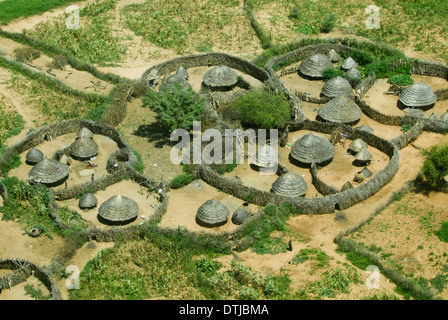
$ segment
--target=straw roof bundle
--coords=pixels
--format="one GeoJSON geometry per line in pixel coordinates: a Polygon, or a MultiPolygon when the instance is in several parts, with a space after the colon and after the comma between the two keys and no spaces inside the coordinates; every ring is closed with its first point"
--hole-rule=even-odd
{"type": "Polygon", "coordinates": [[[189,74],[185,67],[184,68],[181,64],[181,66],[179,66],[175,74],[176,75],[185,79],[186,80],[188,80],[189,76],[189,74]]]}
{"type": "Polygon", "coordinates": [[[322,54],[318,53],[310,56],[303,60],[299,67],[299,72],[304,75],[313,78],[323,78],[323,73],[326,69],[333,68],[333,64],[329,58],[322,54]]]}
{"type": "Polygon", "coordinates": [[[234,70],[227,66],[223,65],[219,65],[209,70],[204,74],[203,79],[203,83],[206,87],[213,88],[223,88],[235,86],[238,81],[238,75],[234,70]]]}
{"type": "Polygon", "coordinates": [[[82,137],[84,138],[79,138],[74,141],[70,146],[70,151],[72,156],[79,159],[87,159],[92,157],[98,154],[98,146],[94,140],[90,138],[88,138],[82,137]]]}
{"type": "Polygon", "coordinates": [[[353,186],[348,180],[342,187],[341,190],[341,192],[345,191],[354,187],[353,186]]]}
{"type": "Polygon", "coordinates": [[[339,61],[341,58],[341,56],[333,49],[332,48],[328,54],[329,59],[334,63],[339,61]]]}
{"type": "Polygon", "coordinates": [[[345,96],[343,96],[334,98],[324,105],[318,112],[318,116],[322,119],[326,121],[335,123],[352,124],[358,122],[362,115],[362,111],[358,105],[351,99],[345,96]]]}
{"type": "Polygon", "coordinates": [[[260,167],[264,167],[267,168],[275,166],[278,162],[278,154],[276,150],[269,145],[267,144],[263,146],[257,151],[255,158],[255,164],[260,167]]]}
{"type": "Polygon", "coordinates": [[[68,177],[70,169],[67,165],[59,163],[58,161],[46,158],[45,158],[39,162],[31,169],[29,173],[29,177],[31,181],[41,183],[47,185],[55,185],[61,182],[68,177]]]}
{"type": "Polygon", "coordinates": [[[355,156],[356,161],[359,163],[365,163],[370,162],[373,158],[373,157],[369,151],[368,152],[367,148],[363,148],[362,150],[358,152],[355,156]]]}
{"type": "Polygon", "coordinates": [[[372,128],[365,125],[362,125],[357,127],[354,129],[360,131],[365,132],[372,133],[373,135],[374,131],[372,128]]]}
{"type": "Polygon", "coordinates": [[[405,116],[421,118],[425,118],[425,114],[421,109],[415,108],[404,108],[403,111],[405,116]]]}
{"type": "Polygon", "coordinates": [[[79,208],[84,209],[88,209],[96,207],[98,202],[96,197],[91,193],[85,193],[80,199],[78,203],[79,208]]]}
{"type": "Polygon", "coordinates": [[[77,138],[93,138],[94,136],[93,132],[88,129],[84,127],[78,131],[77,134],[77,138]]]}
{"type": "Polygon", "coordinates": [[[105,223],[112,224],[126,224],[136,219],[138,215],[139,209],[138,204],[133,200],[125,196],[117,195],[110,198],[101,204],[98,210],[98,215],[101,221],[105,223]]]}
{"type": "Polygon", "coordinates": [[[353,141],[352,142],[349,146],[349,151],[352,151],[353,153],[357,153],[364,149],[368,147],[368,144],[361,139],[358,138],[353,141]]]}
{"type": "Polygon", "coordinates": [[[346,70],[346,75],[352,78],[359,79],[361,78],[361,74],[359,70],[355,67],[353,68],[352,68],[347,71],[346,70]]]}
{"type": "Polygon", "coordinates": [[[357,63],[356,62],[353,58],[349,57],[346,59],[345,59],[341,65],[341,68],[347,70],[357,67],[357,63]]]}
{"type": "Polygon", "coordinates": [[[418,82],[407,87],[403,90],[399,96],[399,101],[404,105],[410,107],[425,107],[429,106],[433,104],[437,101],[437,96],[432,90],[429,85],[422,82],[418,82]]]}
{"type": "Polygon", "coordinates": [[[272,189],[273,193],[289,197],[297,197],[304,196],[306,193],[308,188],[306,183],[304,179],[299,175],[291,172],[288,172],[281,175],[272,185],[272,189]]]}
{"type": "Polygon", "coordinates": [[[35,164],[43,160],[44,156],[42,152],[39,149],[33,148],[31,149],[30,149],[26,155],[26,163],[33,164],[35,164]]]}
{"type": "Polygon", "coordinates": [[[332,98],[340,96],[344,96],[349,95],[352,93],[352,89],[351,85],[349,81],[342,77],[338,76],[338,77],[333,78],[326,82],[322,88],[321,94],[327,97],[332,98]]]}
{"type": "Polygon", "coordinates": [[[214,198],[207,201],[201,205],[197,212],[196,217],[196,222],[200,225],[206,227],[215,227],[220,226],[226,224],[229,217],[229,211],[227,207],[219,201],[214,198]]]}
{"type": "Polygon", "coordinates": [[[171,91],[175,88],[175,83],[179,83],[182,89],[182,90],[186,90],[192,86],[190,84],[183,76],[174,74],[176,75],[170,75],[165,78],[159,88],[160,93],[163,88],[167,88],[170,92],[171,91]]]}
{"type": "Polygon", "coordinates": [[[237,224],[235,225],[240,225],[248,218],[250,214],[247,210],[242,207],[240,207],[233,213],[232,218],[232,223],[237,224]]]}
{"type": "Polygon", "coordinates": [[[311,132],[296,141],[291,149],[290,156],[301,163],[309,165],[313,163],[320,164],[332,160],[335,154],[335,148],[330,141],[324,138],[317,136],[311,132]]]}

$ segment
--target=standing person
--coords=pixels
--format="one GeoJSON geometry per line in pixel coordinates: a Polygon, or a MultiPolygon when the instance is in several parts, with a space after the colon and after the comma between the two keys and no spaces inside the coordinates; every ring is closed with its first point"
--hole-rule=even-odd
{"type": "Polygon", "coordinates": [[[288,244],[288,250],[291,251],[292,251],[292,241],[290,240],[288,244]]]}
{"type": "Polygon", "coordinates": [[[94,173],[92,173],[91,177],[91,181],[94,181],[94,173]]]}

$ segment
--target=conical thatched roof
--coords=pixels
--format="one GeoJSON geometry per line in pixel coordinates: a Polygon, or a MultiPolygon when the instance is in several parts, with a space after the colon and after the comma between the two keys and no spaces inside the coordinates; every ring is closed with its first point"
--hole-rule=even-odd
{"type": "Polygon", "coordinates": [[[307,191],[307,185],[304,179],[300,175],[290,172],[288,172],[281,175],[272,185],[272,191],[277,194],[289,197],[295,197],[304,196],[307,191]]]}
{"type": "Polygon", "coordinates": [[[255,158],[255,164],[260,167],[266,167],[266,168],[274,166],[278,163],[278,154],[276,150],[269,145],[267,144],[263,146],[257,151],[255,158]]]}
{"type": "Polygon", "coordinates": [[[448,123],[448,109],[446,112],[442,114],[440,118],[442,121],[447,121],[448,123]]]}
{"type": "Polygon", "coordinates": [[[104,219],[107,223],[116,224],[126,223],[132,220],[137,218],[139,210],[138,204],[133,200],[125,196],[117,195],[110,198],[101,204],[98,210],[98,214],[100,218],[104,219]]]}
{"type": "Polygon", "coordinates": [[[202,205],[200,207],[197,212],[196,218],[196,222],[200,225],[206,227],[216,227],[222,225],[226,223],[229,217],[229,211],[227,207],[218,200],[213,198],[213,199],[207,201],[202,205]]]}
{"type": "Polygon", "coordinates": [[[365,125],[362,125],[357,127],[354,129],[360,131],[364,132],[368,132],[373,134],[374,132],[374,130],[372,128],[365,125]]]}
{"type": "Polygon", "coordinates": [[[237,225],[241,225],[249,216],[250,213],[245,209],[245,208],[241,207],[235,211],[232,216],[232,222],[237,225]]]}
{"type": "Polygon", "coordinates": [[[70,146],[70,151],[72,156],[78,158],[83,159],[87,159],[92,157],[98,154],[98,146],[94,140],[90,138],[80,138],[73,142],[70,146]]]}
{"type": "Polygon", "coordinates": [[[373,159],[373,157],[367,149],[368,148],[363,148],[362,150],[358,152],[355,156],[355,159],[361,162],[365,162],[369,161],[373,159]]]}
{"type": "Polygon", "coordinates": [[[178,75],[174,74],[176,75],[170,75],[165,78],[159,88],[160,93],[162,89],[166,88],[171,91],[175,88],[175,83],[181,84],[180,85],[183,90],[186,90],[191,87],[190,83],[182,76],[178,75]]]}
{"type": "Polygon", "coordinates": [[[238,75],[234,70],[227,66],[223,65],[219,65],[209,70],[205,73],[203,78],[203,82],[206,86],[214,88],[219,87],[231,87],[235,85],[238,81],[238,75]]]}
{"type": "Polygon", "coordinates": [[[333,78],[326,82],[322,88],[321,94],[325,96],[330,98],[349,95],[352,93],[352,88],[349,82],[349,81],[342,77],[338,76],[338,77],[333,78]]]}
{"type": "Polygon", "coordinates": [[[93,138],[94,136],[94,134],[88,129],[84,127],[78,131],[77,134],[77,138],[93,138]]]}
{"type": "Polygon", "coordinates": [[[352,78],[359,79],[361,78],[361,74],[359,70],[355,67],[353,68],[352,68],[347,71],[346,70],[346,75],[352,78]]]}
{"type": "Polygon", "coordinates": [[[189,76],[189,74],[186,68],[181,65],[182,66],[179,66],[175,74],[177,76],[184,78],[186,80],[188,80],[189,76]]]}
{"type": "Polygon", "coordinates": [[[297,140],[294,144],[292,148],[290,153],[291,157],[302,163],[306,164],[310,164],[315,163],[317,164],[326,162],[330,160],[334,157],[335,153],[335,149],[329,140],[315,135],[311,131],[310,133],[297,140]]]}
{"type": "Polygon", "coordinates": [[[405,108],[404,110],[403,108],[404,115],[407,116],[421,118],[425,118],[425,114],[421,109],[415,108],[405,108]]]}
{"type": "Polygon", "coordinates": [[[96,207],[98,202],[96,197],[91,193],[85,193],[80,199],[78,203],[79,208],[84,209],[88,209],[96,207]]]}
{"type": "Polygon", "coordinates": [[[370,170],[366,167],[364,167],[361,171],[361,173],[365,176],[363,177],[368,178],[372,176],[373,174],[371,170],[370,170]]]}
{"type": "Polygon", "coordinates": [[[348,180],[342,187],[341,190],[341,192],[345,191],[354,187],[353,186],[348,180]]]}
{"type": "Polygon", "coordinates": [[[48,185],[52,185],[62,181],[68,176],[70,169],[67,165],[59,163],[58,161],[49,159],[45,158],[39,162],[31,169],[29,173],[29,177],[32,181],[48,185]]]}
{"type": "Polygon", "coordinates": [[[411,107],[422,107],[429,106],[433,104],[437,101],[437,96],[432,90],[429,85],[422,82],[418,82],[407,87],[403,90],[399,96],[399,100],[403,105],[411,107]]]}
{"type": "Polygon", "coordinates": [[[307,58],[300,64],[299,68],[299,72],[306,76],[313,78],[323,78],[323,73],[326,69],[333,68],[333,64],[329,58],[322,54],[318,53],[313,55],[312,55],[307,58]]]}
{"type": "Polygon", "coordinates": [[[353,58],[349,57],[346,59],[345,59],[341,65],[341,68],[347,70],[357,67],[357,63],[356,62],[353,58]]]}
{"type": "Polygon", "coordinates": [[[363,149],[368,147],[368,144],[361,139],[358,138],[353,141],[352,142],[349,146],[349,150],[356,153],[360,152],[363,149]]]}
{"type": "Polygon", "coordinates": [[[42,152],[39,149],[33,148],[31,149],[30,149],[26,155],[26,162],[31,164],[35,164],[43,160],[44,156],[42,152]]]}
{"type": "Polygon", "coordinates": [[[332,48],[328,54],[329,59],[334,63],[339,61],[341,58],[341,56],[333,49],[332,48]]]}
{"type": "Polygon", "coordinates": [[[362,111],[358,105],[351,99],[345,96],[334,98],[327,103],[319,109],[318,113],[319,117],[326,121],[337,123],[351,124],[356,122],[360,119],[362,115],[362,111]]]}
{"type": "Polygon", "coordinates": [[[428,117],[428,119],[433,121],[438,120],[437,116],[433,113],[428,117]]]}

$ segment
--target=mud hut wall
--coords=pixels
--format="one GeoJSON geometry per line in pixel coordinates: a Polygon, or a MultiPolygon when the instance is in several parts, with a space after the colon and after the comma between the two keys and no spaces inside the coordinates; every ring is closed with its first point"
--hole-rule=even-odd
{"type": "Polygon", "coordinates": [[[340,190],[337,189],[327,184],[321,180],[318,176],[317,170],[317,166],[313,163],[310,169],[310,173],[312,177],[312,183],[315,187],[317,191],[324,195],[327,195],[339,193],[340,190]]]}
{"type": "Polygon", "coordinates": [[[390,142],[394,144],[400,149],[404,148],[405,147],[410,143],[413,141],[418,138],[418,137],[422,132],[424,128],[424,123],[422,120],[418,120],[413,127],[409,131],[402,134],[396,137],[390,141],[390,142]]]}
{"type": "Polygon", "coordinates": [[[437,96],[437,97],[439,101],[448,100],[448,89],[440,89],[435,91],[434,91],[437,96]]]}
{"type": "Polygon", "coordinates": [[[442,78],[448,80],[448,66],[446,66],[440,63],[430,61],[418,60],[413,60],[411,63],[412,69],[411,69],[413,74],[415,74],[429,76],[442,78]]]}

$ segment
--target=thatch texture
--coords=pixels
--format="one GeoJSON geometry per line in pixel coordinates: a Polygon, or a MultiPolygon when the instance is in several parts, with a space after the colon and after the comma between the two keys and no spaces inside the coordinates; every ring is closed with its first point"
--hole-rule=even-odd
{"type": "Polygon", "coordinates": [[[353,58],[349,57],[346,59],[345,59],[341,65],[341,67],[342,69],[347,70],[357,67],[357,63],[356,62],[353,58]]]}
{"type": "Polygon", "coordinates": [[[438,120],[437,116],[433,113],[428,117],[429,120],[434,121],[438,120]]]}
{"type": "Polygon", "coordinates": [[[174,74],[176,75],[170,75],[165,78],[159,88],[159,92],[160,92],[165,88],[169,90],[170,91],[174,90],[175,86],[175,82],[179,84],[183,90],[186,90],[191,87],[190,83],[182,76],[178,75],[174,74]]]}
{"type": "Polygon", "coordinates": [[[355,156],[355,159],[360,162],[368,162],[372,160],[373,158],[373,157],[369,151],[368,152],[367,148],[363,148],[362,150],[358,152],[355,156]]]}
{"type": "Polygon", "coordinates": [[[186,80],[188,80],[189,76],[189,74],[187,70],[184,66],[180,65],[182,66],[179,66],[175,74],[177,76],[184,78],[186,80]]]}
{"type": "Polygon", "coordinates": [[[352,88],[349,82],[349,81],[342,77],[338,76],[338,77],[333,78],[326,82],[322,88],[321,94],[324,96],[331,98],[342,96],[350,95],[352,92],[352,88]]]}
{"type": "Polygon", "coordinates": [[[301,163],[310,165],[313,163],[320,164],[332,160],[335,154],[335,149],[329,140],[315,135],[311,131],[310,133],[297,140],[292,147],[290,156],[301,163]]]}
{"type": "Polygon", "coordinates": [[[250,213],[245,208],[241,207],[240,207],[233,213],[232,218],[232,223],[234,223],[236,225],[240,225],[249,217],[250,213]]]}
{"type": "Polygon", "coordinates": [[[197,212],[196,217],[196,222],[200,225],[206,227],[215,227],[220,226],[226,224],[229,217],[229,211],[227,207],[218,200],[213,198],[213,199],[207,201],[202,205],[200,207],[197,212]]]}
{"type": "Polygon", "coordinates": [[[31,149],[30,149],[26,155],[26,163],[31,164],[35,164],[43,160],[44,156],[44,155],[39,149],[33,148],[31,149]]]}
{"type": "Polygon", "coordinates": [[[356,79],[360,79],[362,75],[361,74],[359,70],[355,67],[353,68],[352,68],[347,71],[346,70],[346,75],[352,78],[356,79]]]}
{"type": "Polygon", "coordinates": [[[56,185],[59,183],[61,183],[68,177],[70,169],[67,165],[59,163],[58,161],[45,158],[39,162],[31,169],[29,173],[29,177],[31,182],[40,183],[47,185],[56,185]]]}
{"type": "Polygon", "coordinates": [[[275,166],[278,162],[278,152],[273,148],[269,145],[267,144],[263,146],[257,151],[255,158],[255,164],[260,167],[264,167],[267,168],[275,166]]]}
{"type": "Polygon", "coordinates": [[[323,73],[326,69],[333,68],[333,64],[329,58],[322,54],[318,53],[310,56],[304,60],[302,62],[299,67],[299,72],[303,75],[313,78],[323,78],[323,73]]]}
{"type": "Polygon", "coordinates": [[[448,109],[446,112],[441,115],[440,120],[448,122],[448,109]]]}
{"type": "Polygon", "coordinates": [[[349,146],[349,151],[351,151],[353,153],[357,153],[361,151],[363,149],[368,147],[368,144],[361,139],[358,138],[351,142],[349,146]]]}
{"type": "Polygon", "coordinates": [[[365,178],[370,178],[373,174],[371,170],[370,170],[366,167],[364,167],[361,171],[361,172],[365,178]]]}
{"type": "Polygon", "coordinates": [[[322,119],[326,121],[335,123],[352,124],[358,122],[362,115],[362,111],[358,105],[351,99],[345,96],[334,98],[327,103],[322,107],[318,110],[318,116],[322,119]]]}
{"type": "Polygon", "coordinates": [[[425,107],[429,106],[433,104],[437,101],[437,96],[432,90],[429,85],[422,82],[418,82],[407,87],[403,90],[399,96],[399,101],[404,105],[410,107],[425,107]]]}
{"type": "Polygon", "coordinates": [[[304,179],[299,175],[291,172],[288,172],[281,175],[272,185],[272,189],[273,193],[289,197],[296,197],[305,196],[308,188],[306,183],[304,179]]]}
{"type": "Polygon", "coordinates": [[[340,191],[342,192],[347,190],[353,188],[353,186],[348,180],[342,187],[340,191]]]}
{"type": "Polygon", "coordinates": [[[94,140],[90,138],[77,138],[70,146],[70,151],[71,155],[75,158],[82,159],[88,159],[98,154],[98,146],[94,140]]]}
{"type": "Polygon", "coordinates": [[[364,125],[362,125],[357,127],[354,129],[362,132],[374,133],[374,131],[371,127],[364,125]]]}
{"type": "Polygon", "coordinates": [[[328,54],[329,59],[334,63],[338,62],[341,58],[341,56],[333,49],[331,49],[328,54]]]}
{"type": "Polygon", "coordinates": [[[118,195],[110,198],[101,204],[98,210],[98,215],[101,221],[108,224],[126,224],[136,219],[138,215],[139,209],[138,204],[133,200],[125,196],[118,195]]]}
{"type": "Polygon", "coordinates": [[[84,127],[78,131],[77,134],[77,138],[93,138],[94,136],[93,132],[88,129],[84,127]]]}
{"type": "Polygon", "coordinates": [[[96,207],[98,203],[97,198],[91,193],[85,193],[80,199],[78,203],[78,207],[82,209],[90,209],[96,207]]]}
{"type": "Polygon", "coordinates": [[[404,108],[403,111],[405,116],[421,118],[425,118],[425,114],[421,109],[415,108],[404,108]]]}
{"type": "Polygon", "coordinates": [[[227,66],[223,65],[219,65],[209,70],[204,74],[203,79],[203,84],[208,87],[213,88],[220,88],[231,87],[235,85],[238,81],[238,75],[234,70],[227,66]]]}

